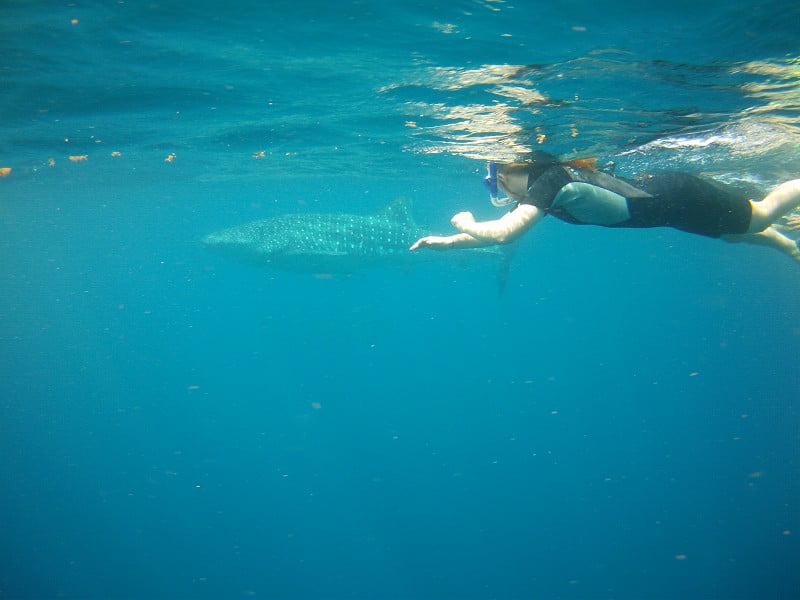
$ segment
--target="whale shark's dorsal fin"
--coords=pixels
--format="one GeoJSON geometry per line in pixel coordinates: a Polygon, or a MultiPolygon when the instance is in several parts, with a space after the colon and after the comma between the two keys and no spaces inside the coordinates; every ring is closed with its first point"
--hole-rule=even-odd
{"type": "Polygon", "coordinates": [[[378,216],[394,222],[410,226],[414,225],[412,214],[412,203],[410,199],[406,198],[398,198],[377,212],[376,216],[378,216]]]}

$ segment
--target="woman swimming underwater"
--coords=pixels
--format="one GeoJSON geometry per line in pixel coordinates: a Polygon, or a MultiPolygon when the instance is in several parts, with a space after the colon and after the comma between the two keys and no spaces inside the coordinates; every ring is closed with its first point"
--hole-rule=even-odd
{"type": "MultiPolygon", "coordinates": [[[[538,151],[531,154],[524,162],[501,164],[490,162],[486,180],[494,206],[514,205],[511,211],[496,220],[477,222],[471,212],[459,212],[450,221],[460,233],[449,236],[426,236],[414,243],[409,250],[425,248],[436,250],[479,247],[512,242],[524,234],[549,213],[568,223],[623,228],[669,227],[734,243],[750,243],[774,248],[800,262],[800,249],[795,241],[781,233],[774,223],[800,205],[800,179],[790,180],[778,186],[759,202],[751,200],[731,186],[685,173],[673,172],[645,176],[629,181],[590,168],[589,161],[560,162],[552,155],[538,151]],[[504,199],[498,196],[498,187],[508,195],[504,199]]],[[[800,217],[793,216],[785,224],[788,229],[800,229],[800,217]]]]}

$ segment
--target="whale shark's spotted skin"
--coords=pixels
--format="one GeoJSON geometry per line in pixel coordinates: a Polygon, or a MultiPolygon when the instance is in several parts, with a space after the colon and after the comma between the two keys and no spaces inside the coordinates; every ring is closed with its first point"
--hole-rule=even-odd
{"type": "Polygon", "coordinates": [[[444,254],[463,256],[477,254],[497,257],[503,253],[493,248],[442,253],[438,252],[409,252],[409,247],[426,233],[413,222],[410,201],[398,199],[374,215],[332,214],[290,214],[254,222],[212,233],[202,239],[205,245],[230,257],[275,267],[316,272],[349,272],[364,266],[386,264],[409,263],[444,254]]]}

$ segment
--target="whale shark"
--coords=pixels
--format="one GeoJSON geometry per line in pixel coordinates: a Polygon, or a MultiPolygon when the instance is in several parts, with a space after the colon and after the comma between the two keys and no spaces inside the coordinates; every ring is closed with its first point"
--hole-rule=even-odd
{"type": "Polygon", "coordinates": [[[410,252],[408,247],[427,233],[413,221],[411,201],[399,198],[375,213],[366,215],[338,213],[308,213],[288,214],[252,222],[210,233],[202,239],[203,245],[220,254],[237,260],[284,270],[299,271],[320,274],[349,274],[366,267],[388,265],[408,265],[427,260],[495,260],[501,269],[497,281],[505,281],[511,256],[508,247],[491,247],[440,252],[434,251],[410,252]]]}

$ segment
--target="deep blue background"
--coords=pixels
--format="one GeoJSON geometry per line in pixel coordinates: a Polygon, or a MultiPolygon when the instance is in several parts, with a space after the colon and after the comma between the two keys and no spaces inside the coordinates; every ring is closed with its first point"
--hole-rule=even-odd
{"type": "Polygon", "coordinates": [[[762,189],[798,173],[798,10],[794,3],[675,3],[648,8],[636,4],[463,2],[217,3],[2,2],[0,165],[14,168],[0,189],[0,598],[797,598],[800,594],[798,430],[800,270],[786,258],[764,249],[737,247],[672,231],[617,231],[544,222],[519,245],[506,291],[499,297],[490,265],[422,264],[412,270],[381,268],[342,277],[279,273],[226,261],[201,249],[197,239],[215,229],[288,212],[372,212],[398,196],[412,198],[420,225],[444,232],[454,211],[469,209],[484,218],[496,216],[480,184],[481,156],[497,150],[472,119],[466,148],[459,147],[459,108],[490,110],[503,103],[493,83],[465,83],[462,76],[485,65],[542,65],[513,84],[568,102],[501,112],[523,128],[511,138],[557,152],[612,157],[623,172],[666,166],[749,180],[762,189]]]}

